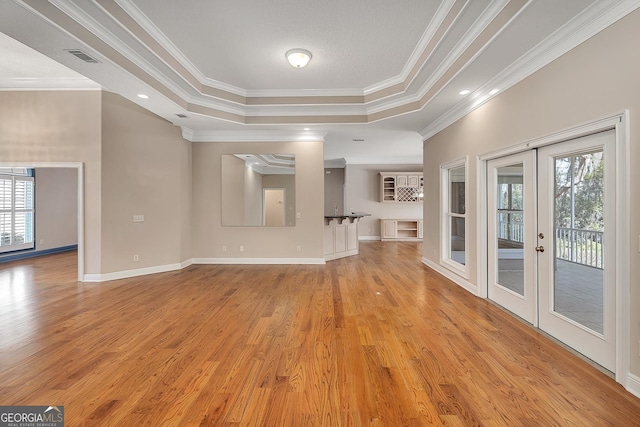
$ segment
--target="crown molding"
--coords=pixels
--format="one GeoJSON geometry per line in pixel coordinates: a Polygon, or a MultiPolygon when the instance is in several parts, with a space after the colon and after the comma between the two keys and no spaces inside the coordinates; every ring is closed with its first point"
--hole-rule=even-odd
{"type": "Polygon", "coordinates": [[[498,88],[502,92],[526,78],[628,14],[640,7],[640,0],[600,0],[577,16],[567,24],[533,48],[482,87],[474,92],[475,97],[471,96],[458,104],[419,132],[425,141],[490,100],[498,94],[489,95],[490,91],[498,88]]]}
{"type": "MultiPolygon", "coordinates": [[[[187,96],[185,100],[189,106],[197,106],[210,109],[213,109],[221,112],[233,114],[245,117],[248,116],[247,109],[240,106],[236,104],[231,103],[227,104],[223,102],[218,99],[212,100],[199,98],[201,97],[187,96]]],[[[193,112],[188,106],[185,110],[193,112]]]]}
{"type": "Polygon", "coordinates": [[[244,109],[244,115],[256,117],[285,116],[290,116],[299,117],[321,115],[321,116],[366,115],[368,110],[362,105],[338,105],[332,104],[330,105],[298,106],[281,105],[269,106],[249,106],[244,109]]]}
{"type": "Polygon", "coordinates": [[[272,130],[224,131],[197,131],[181,126],[183,138],[191,142],[305,142],[319,141],[323,142],[327,133],[315,131],[280,131],[272,130]]]}
{"type": "Polygon", "coordinates": [[[385,156],[384,158],[378,157],[346,157],[345,160],[347,165],[378,165],[382,164],[387,165],[387,164],[400,165],[423,165],[423,156],[412,157],[414,156],[403,156],[393,157],[385,156]]]}
{"type": "Polygon", "coordinates": [[[0,78],[0,91],[21,90],[21,91],[36,90],[101,90],[102,86],[87,78],[0,78]]]}
{"type": "Polygon", "coordinates": [[[346,88],[347,89],[330,89],[326,90],[318,89],[302,89],[298,90],[294,89],[288,90],[246,90],[246,97],[250,98],[255,97],[255,98],[268,97],[290,97],[295,98],[302,97],[300,98],[311,97],[338,97],[342,96],[347,97],[364,96],[363,89],[354,88],[350,89],[346,88]]]}

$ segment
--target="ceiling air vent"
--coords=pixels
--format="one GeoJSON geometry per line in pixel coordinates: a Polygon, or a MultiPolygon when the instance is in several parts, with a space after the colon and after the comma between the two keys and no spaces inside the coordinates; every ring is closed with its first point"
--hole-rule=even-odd
{"type": "Polygon", "coordinates": [[[353,138],[352,141],[355,142],[363,142],[366,140],[363,138],[353,138]]]}
{"type": "Polygon", "coordinates": [[[77,49],[64,49],[67,51],[78,58],[85,62],[90,63],[99,63],[99,61],[86,53],[84,51],[77,49]]]}
{"type": "Polygon", "coordinates": [[[176,116],[180,118],[188,118],[188,116],[184,114],[180,113],[177,113],[176,116]]]}

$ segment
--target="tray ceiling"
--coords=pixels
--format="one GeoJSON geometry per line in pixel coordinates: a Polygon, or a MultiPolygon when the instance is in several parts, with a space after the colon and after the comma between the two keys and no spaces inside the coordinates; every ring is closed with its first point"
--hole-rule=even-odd
{"type": "MultiPolygon", "coordinates": [[[[270,130],[282,136],[284,132],[321,132],[330,142],[333,134],[361,142],[358,133],[370,135],[377,129],[413,134],[411,144],[420,142],[640,6],[639,0],[449,0],[435,1],[413,0],[327,0],[323,1],[295,0],[262,1],[194,0],[187,3],[151,0],[115,0],[71,1],[13,0],[0,3],[0,31],[76,72],[66,82],[77,80],[78,87],[87,87],[86,78],[139,104],[183,128],[184,135],[191,140],[246,140],[270,130]],[[285,61],[284,53],[291,48],[309,49],[314,57],[306,68],[296,70],[285,61]],[[68,52],[77,49],[98,61],[89,64],[68,52]],[[150,95],[147,100],[136,98],[139,93],[150,95]],[[471,91],[467,96],[458,94],[463,88],[471,91]]],[[[26,85],[24,71],[16,71],[14,78],[6,67],[0,67],[0,82],[4,87],[26,85]]],[[[6,47],[0,54],[8,55],[6,47]]]]}

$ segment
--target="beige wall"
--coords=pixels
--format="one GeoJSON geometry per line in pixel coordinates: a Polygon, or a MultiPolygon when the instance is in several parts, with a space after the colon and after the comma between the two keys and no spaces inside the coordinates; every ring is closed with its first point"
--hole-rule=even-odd
{"type": "Polygon", "coordinates": [[[43,250],[75,245],[78,243],[78,219],[77,215],[78,211],[77,182],[78,174],[76,168],[37,168],[35,172],[36,187],[35,196],[36,211],[35,216],[35,228],[36,250],[43,250]]]}
{"type": "Polygon", "coordinates": [[[225,225],[230,224],[245,224],[245,211],[246,199],[248,195],[255,191],[248,191],[247,186],[251,187],[254,180],[253,173],[245,166],[245,161],[232,155],[226,155],[221,157],[221,166],[222,170],[220,176],[224,184],[221,188],[221,200],[225,200],[221,204],[222,216],[222,220],[225,225]]]}
{"type": "MultiPolygon", "coordinates": [[[[417,165],[347,165],[345,174],[346,208],[359,212],[371,213],[371,217],[363,217],[359,225],[359,237],[380,238],[380,219],[388,218],[409,219],[421,219],[423,214],[422,203],[409,204],[395,203],[380,203],[380,172],[398,171],[421,172],[421,166],[417,165]]],[[[429,195],[425,193],[426,198],[429,199],[429,195]]]]}
{"type": "Polygon", "coordinates": [[[18,92],[0,91],[0,162],[84,162],[84,203],[85,273],[101,273],[101,178],[101,101],[102,95],[100,91],[24,91],[18,92]]]}
{"type": "Polygon", "coordinates": [[[179,128],[119,96],[105,92],[103,96],[102,119],[102,174],[103,178],[102,205],[103,234],[102,239],[102,274],[107,273],[180,263],[189,258],[190,182],[191,144],[183,139],[179,128]],[[133,215],[144,215],[144,222],[133,223],[133,215]],[[133,262],[133,255],[139,255],[139,262],[133,262]]]}
{"type": "Polygon", "coordinates": [[[322,142],[261,142],[257,143],[193,143],[193,258],[323,258],[323,146],[322,142]],[[296,179],[295,188],[296,210],[301,216],[296,222],[295,227],[222,227],[221,222],[221,155],[234,153],[293,153],[296,157],[296,179]],[[222,251],[222,245],[227,246],[227,252],[222,251]],[[301,251],[297,253],[296,246],[301,245],[301,251]],[[244,252],[239,251],[240,245],[244,246],[244,252]]]}
{"type": "MultiPolygon", "coordinates": [[[[439,165],[469,155],[469,180],[467,204],[468,224],[468,255],[471,283],[477,284],[476,244],[478,233],[476,222],[478,201],[475,156],[611,115],[629,108],[631,117],[630,164],[630,181],[632,185],[630,197],[631,214],[630,245],[631,309],[630,341],[631,347],[631,372],[640,375],[640,360],[637,349],[640,338],[640,271],[640,254],[637,246],[640,233],[640,194],[634,186],[640,179],[640,95],[640,52],[631,41],[640,40],[640,9],[608,28],[425,142],[424,155],[425,191],[429,194],[437,195],[439,190],[439,165]]],[[[437,196],[432,203],[424,203],[424,257],[435,263],[439,263],[439,205],[437,196]]]]}

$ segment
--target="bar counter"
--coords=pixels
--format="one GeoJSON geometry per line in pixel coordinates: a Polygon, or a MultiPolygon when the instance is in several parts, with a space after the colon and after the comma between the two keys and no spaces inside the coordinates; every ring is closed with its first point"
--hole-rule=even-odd
{"type": "Polygon", "coordinates": [[[324,218],[325,225],[324,232],[324,252],[325,260],[328,261],[358,254],[359,250],[358,224],[361,218],[365,216],[370,216],[370,214],[364,213],[353,213],[349,214],[326,216],[324,218]]]}

